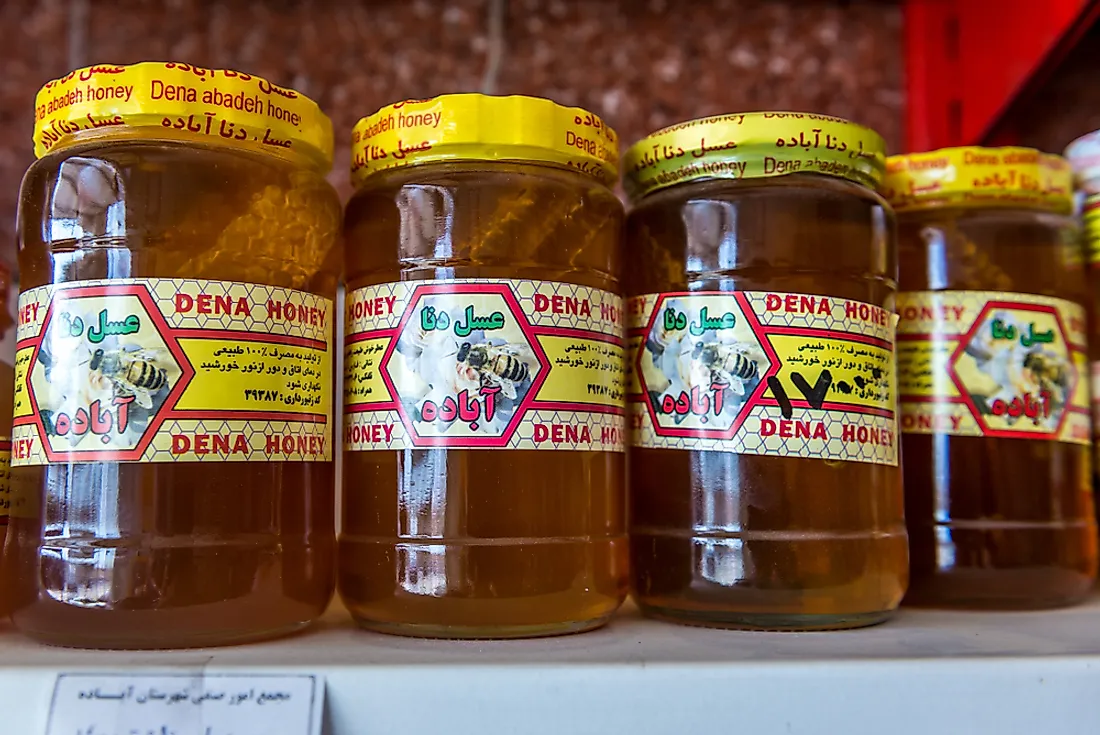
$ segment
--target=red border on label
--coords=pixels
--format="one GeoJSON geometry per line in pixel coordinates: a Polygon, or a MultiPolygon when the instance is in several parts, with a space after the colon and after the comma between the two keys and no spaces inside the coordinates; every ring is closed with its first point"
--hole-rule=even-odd
{"type": "Polygon", "coordinates": [[[115,286],[109,285],[87,286],[59,289],[51,295],[50,302],[38,335],[32,339],[21,342],[22,346],[33,345],[34,349],[25,374],[25,388],[32,407],[32,416],[18,420],[17,425],[33,424],[36,428],[47,462],[74,461],[139,461],[162,424],[168,419],[171,409],[179,399],[195,375],[195,370],[186,357],[175,336],[175,332],[168,324],[145,284],[127,284],[115,286]],[[129,450],[53,450],[47,439],[39,408],[31,383],[34,368],[38,361],[43,339],[47,332],[56,307],[64,302],[89,297],[114,297],[135,296],[140,301],[152,323],[181,368],[181,378],[171,389],[160,411],[154,414],[134,448],[129,450]]]}
{"type": "MultiPolygon", "coordinates": [[[[1068,405],[1064,408],[1056,428],[1049,432],[1009,430],[993,429],[986,424],[984,416],[970,399],[955,367],[970,341],[984,322],[987,312],[997,308],[1015,311],[1029,311],[1049,314],[1053,316],[1068,352],[1072,355],[1074,349],[1067,337],[1067,332],[1057,309],[1048,305],[1006,301],[988,301],[979,312],[968,331],[960,337],[956,348],[949,359],[947,367],[948,373],[960,394],[962,401],[967,407],[984,435],[997,438],[1020,438],[1051,439],[1056,438],[1061,434],[1068,416],[1071,412],[1068,405]]],[[[1079,378],[1074,360],[1069,359],[1071,378],[1070,388],[1067,392],[1070,397],[1076,393],[1079,378]]]]}
{"type": "Polygon", "coordinates": [[[170,420],[238,420],[298,422],[304,424],[324,424],[327,420],[326,414],[285,411],[261,411],[214,409],[180,410],[176,405],[195,377],[196,371],[187,358],[180,340],[226,339],[265,344],[277,344],[327,351],[325,341],[296,336],[224,329],[174,328],[169,325],[146,283],[82,286],[58,289],[52,293],[38,336],[19,341],[17,349],[34,348],[27,367],[24,386],[33,412],[13,422],[17,426],[34,425],[47,462],[139,461],[164,423],[170,420]],[[171,389],[159,411],[153,415],[134,448],[126,450],[76,449],[59,451],[51,448],[31,381],[34,369],[39,360],[43,340],[51,324],[54,313],[68,301],[92,297],[120,297],[135,296],[181,370],[181,377],[171,389]]]}
{"type": "Polygon", "coordinates": [[[519,424],[530,409],[551,368],[550,362],[546,355],[510,286],[503,283],[431,283],[415,287],[397,327],[393,331],[394,337],[390,342],[379,363],[380,375],[395,405],[396,410],[414,447],[502,448],[507,446],[519,424]],[[502,297],[528,342],[540,365],[538,373],[511,419],[499,437],[428,437],[419,435],[415,429],[415,425],[399,398],[388,370],[390,360],[406,325],[416,310],[416,305],[426,295],[494,294],[502,297]]]}
{"type": "Polygon", "coordinates": [[[732,439],[741,427],[754,406],[758,405],[767,387],[767,379],[777,374],[780,368],[780,362],[774,348],[766,337],[763,328],[749,304],[745,292],[669,292],[660,294],[653,307],[648,321],[641,336],[644,340],[651,332],[665,300],[677,297],[700,296],[733,296],[752,331],[757,337],[763,350],[769,359],[769,367],[761,376],[757,386],[744,402],[729,428],[724,430],[702,429],[685,429],[660,426],[654,407],[650,399],[642,367],[643,350],[637,350],[633,367],[642,390],[641,399],[649,414],[652,428],[657,436],[684,438],[702,438],[724,440],[732,439]]]}

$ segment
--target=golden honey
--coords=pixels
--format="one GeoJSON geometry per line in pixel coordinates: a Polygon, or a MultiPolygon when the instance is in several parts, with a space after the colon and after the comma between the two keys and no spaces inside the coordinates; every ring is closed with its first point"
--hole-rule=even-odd
{"type": "Polygon", "coordinates": [[[19,505],[13,509],[5,562],[15,594],[13,620],[20,630],[50,643],[88,647],[157,648],[223,644],[276,635],[300,628],[320,615],[332,595],[335,573],[333,435],[332,431],[334,302],[341,265],[339,201],[324,177],[331,165],[331,124],[309,99],[255,76],[173,63],[145,63],[130,67],[98,66],[82,69],[47,84],[38,95],[35,134],[37,161],[24,177],[19,208],[20,284],[12,474],[19,505]],[[232,100],[253,100],[242,110],[232,100]]]}
{"type": "Polygon", "coordinates": [[[1094,504],[1097,490],[1100,485],[1100,411],[1100,132],[1094,131],[1071,142],[1064,154],[1072,167],[1077,188],[1076,201],[1082,227],[1082,256],[1089,286],[1089,342],[1090,372],[1089,382],[1092,411],[1093,455],[1092,469],[1094,504]]]}
{"type": "Polygon", "coordinates": [[[832,117],[791,113],[750,113],[693,120],[657,132],[632,147],[624,157],[625,181],[634,203],[626,223],[629,376],[632,439],[630,478],[631,590],[643,613],[671,621],[721,627],[792,630],[854,627],[883,621],[899,603],[907,583],[907,556],[895,410],[893,314],[897,268],[892,212],[874,189],[884,173],[884,144],[875,132],[832,117]]]}
{"type": "MultiPolygon", "coordinates": [[[[10,602],[10,585],[4,576],[3,549],[7,534],[7,526],[13,500],[11,484],[11,439],[12,391],[0,389],[0,615],[8,613],[10,602]]],[[[0,385],[14,385],[15,341],[15,317],[18,286],[15,275],[12,252],[0,257],[0,324],[0,385]]]]}
{"type": "Polygon", "coordinates": [[[1086,306],[1088,299],[1077,226],[1070,216],[1072,190],[1069,166],[1062,158],[1023,148],[957,148],[890,158],[886,194],[898,212],[901,294],[899,298],[899,367],[907,516],[911,546],[911,588],[906,602],[928,605],[998,609],[1051,607],[1079,601],[1088,591],[1097,568],[1097,542],[1091,488],[1086,306]]]}
{"type": "Polygon", "coordinates": [[[619,291],[622,206],[609,187],[616,177],[617,152],[614,133],[592,114],[536,98],[449,95],[391,105],[359,122],[353,136],[353,178],[359,187],[346,209],[347,305],[345,341],[343,523],[340,539],[339,590],[358,623],[384,632],[437,637],[517,637],[582,631],[606,622],[626,593],[622,309],[619,291]]]}

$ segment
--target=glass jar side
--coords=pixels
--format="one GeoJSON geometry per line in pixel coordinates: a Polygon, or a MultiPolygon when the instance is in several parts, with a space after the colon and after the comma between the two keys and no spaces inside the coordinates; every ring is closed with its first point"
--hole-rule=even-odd
{"type": "MultiPolygon", "coordinates": [[[[518,637],[582,631],[604,623],[625,598],[624,454],[620,451],[509,448],[388,447],[400,421],[383,424],[373,446],[345,451],[339,588],[346,605],[361,625],[388,632],[439,637],[518,637]]],[[[575,288],[595,289],[618,299],[622,205],[605,186],[567,169],[524,163],[459,162],[416,166],[372,176],[347,205],[346,222],[348,299],[362,289],[436,287],[452,292],[466,292],[454,281],[465,279],[524,298],[530,288],[559,294],[564,301],[544,300],[545,309],[562,308],[563,319],[570,319],[568,299],[575,288]]],[[[446,350],[429,370],[444,365],[453,372],[469,362],[446,350]]],[[[554,442],[552,421],[533,435],[554,442]]]]}
{"type": "Polygon", "coordinates": [[[1096,208],[1096,198],[1094,194],[1085,198],[1085,210],[1082,216],[1083,223],[1081,248],[1089,287],[1088,315],[1089,331],[1088,345],[1089,351],[1089,387],[1092,415],[1093,452],[1092,457],[1092,476],[1093,498],[1097,520],[1100,525],[1100,504],[1097,500],[1100,489],[1100,212],[1096,208]]]}
{"type": "MultiPolygon", "coordinates": [[[[634,447],[629,457],[632,593],[645,613],[675,621],[724,627],[814,629],[853,627],[882,621],[898,605],[907,583],[907,554],[898,464],[772,455],[758,448],[750,451],[692,449],[690,438],[682,449],[634,447]]],[[[831,300],[827,312],[849,303],[876,306],[880,320],[893,310],[897,269],[892,213],[879,196],[859,185],[816,175],[796,174],[771,179],[736,182],[717,180],[679,185],[643,198],[628,215],[626,287],[628,301],[647,294],[674,293],[771,294],[760,302],[801,309],[814,296],[812,310],[822,309],[821,296],[831,300]]],[[[762,376],[742,388],[759,400],[775,394],[762,376]]],[[[744,431],[763,432],[763,422],[746,401],[744,431]]],[[[817,415],[803,408],[792,411],[784,431],[798,431],[797,421],[817,415]]]]}
{"type": "Polygon", "coordinates": [[[13,247],[9,252],[0,257],[0,615],[8,615],[10,607],[10,584],[3,561],[3,552],[13,497],[11,483],[11,425],[13,410],[13,391],[7,387],[14,388],[16,308],[18,289],[14,265],[15,251],[13,247]]]}
{"type": "MultiPolygon", "coordinates": [[[[907,603],[1000,609],[1049,607],[1073,603],[1088,593],[1097,569],[1097,542],[1091,490],[1090,449],[1087,440],[1069,441],[1067,435],[1015,436],[999,432],[989,422],[984,435],[958,435],[946,425],[903,433],[907,519],[910,533],[912,577],[907,603]]],[[[899,248],[902,294],[929,293],[972,316],[953,326],[947,310],[939,328],[948,352],[970,325],[967,345],[949,365],[961,384],[960,401],[969,395],[974,406],[955,416],[961,426],[994,409],[995,396],[970,387],[983,378],[1000,385],[993,361],[981,362],[986,322],[975,314],[979,306],[996,301],[1002,321],[1012,327],[1019,301],[1030,302],[1049,296],[1063,303],[1023,304],[1025,310],[1059,309],[1063,328],[1081,332],[1088,287],[1077,248],[1078,230],[1070,217],[1027,210],[942,208],[899,215],[899,248]]],[[[1038,360],[1027,355],[1042,348],[1042,358],[1062,341],[1057,334],[1053,345],[1015,348],[1023,336],[1006,341],[1023,356],[1018,360],[1009,355],[1005,380],[1019,373],[1013,384],[1046,384],[1038,360]]],[[[1071,343],[1062,377],[1078,372],[1071,343]]],[[[1070,385],[1049,384],[1056,394],[1070,385]]]]}
{"type": "MultiPolygon", "coordinates": [[[[220,440],[236,450],[240,436],[209,433],[187,437],[190,451],[201,453],[200,441],[214,454],[185,461],[60,461],[14,467],[15,494],[24,502],[12,519],[9,564],[16,596],[13,620],[22,631],[48,642],[86,647],[157,648],[223,644],[271,636],[299,628],[319,616],[331,598],[335,577],[333,461],[218,461],[220,440]]],[[[152,289],[153,279],[173,279],[183,294],[208,283],[243,284],[250,300],[266,286],[335,300],[342,258],[338,240],[340,206],[335,192],[319,173],[270,156],[172,142],[130,140],[67,148],[34,163],[23,181],[18,218],[22,293],[44,288],[129,280],[152,289]]],[[[96,367],[74,347],[73,369],[123,392],[121,378],[138,379],[131,359],[104,349],[96,367]]],[[[212,328],[217,304],[196,299],[174,305],[192,310],[197,330],[212,328]]],[[[146,387],[182,382],[150,352],[146,387]]]]}

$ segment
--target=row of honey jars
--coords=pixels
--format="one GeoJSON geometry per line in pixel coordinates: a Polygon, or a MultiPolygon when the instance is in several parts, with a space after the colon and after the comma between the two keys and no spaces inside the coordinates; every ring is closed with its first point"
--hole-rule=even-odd
{"type": "Polygon", "coordinates": [[[1097,533],[1090,487],[1086,289],[1068,165],[1064,159],[1022,148],[961,148],[890,158],[883,178],[882,141],[870,131],[824,116],[764,113],[695,120],[654,134],[627,152],[626,183],[635,201],[626,226],[632,444],[630,459],[632,589],[642,610],[658,617],[723,626],[802,629],[856,626],[884,619],[905,594],[911,604],[999,609],[1052,607],[1081,601],[1097,572],[1097,533]]]}
{"type": "Polygon", "coordinates": [[[397,474],[397,487],[344,476],[349,522],[342,540],[341,589],[352,613],[366,627],[425,635],[500,636],[564,632],[599,625],[614,609],[623,567],[644,613],[682,622],[769,629],[828,629],[885,620],[905,594],[912,556],[914,603],[994,608],[1055,606],[1081,600],[1096,572],[1096,531],[1088,488],[1089,463],[1083,283],[1064,160],[1023,149],[962,149],[893,159],[887,181],[883,141],[870,130],[827,116],[777,113],[730,115],[689,122],[653,134],[626,152],[624,179],[633,204],[625,224],[624,264],[630,564],[619,562],[615,473],[601,468],[619,449],[615,417],[614,357],[614,324],[591,325],[618,293],[614,202],[600,212],[591,190],[606,198],[615,137],[596,117],[535,100],[462,95],[394,105],[361,122],[353,145],[360,191],[349,207],[348,466],[397,474]],[[544,179],[571,176],[573,191],[539,205],[544,179]],[[905,474],[912,546],[907,543],[899,454],[909,457],[905,474]],[[573,487],[590,507],[586,514],[553,512],[574,502],[573,487]],[[898,212],[903,265],[900,296],[894,210],[898,212]],[[512,562],[521,553],[532,576],[517,580],[512,562]],[[540,558],[540,545],[560,548],[554,566],[540,558]],[[593,466],[573,485],[573,463],[593,466]],[[383,240],[398,243],[397,253],[370,247],[383,240]],[[898,313],[903,347],[894,347],[898,313]],[[607,292],[577,291],[595,282],[607,292]],[[592,211],[597,219],[571,232],[592,211]]]}
{"type": "MultiPolygon", "coordinates": [[[[796,629],[846,627],[884,620],[904,594],[908,569],[898,453],[894,331],[897,261],[892,210],[878,193],[885,164],[883,140],[870,131],[828,116],[771,113],[723,116],[661,130],[628,151],[626,183],[635,201],[622,248],[616,135],[592,114],[532,98],[454,95],[393,105],[361,121],[353,136],[355,194],[345,217],[347,295],[344,381],[344,520],[339,563],[340,592],[353,616],[368,628],[427,636],[504,637],[580,631],[606,622],[625,596],[628,578],[643,611],[670,619],[716,625],[796,629]],[[630,472],[631,529],[628,553],[626,472],[630,472]]],[[[21,294],[15,406],[15,497],[22,501],[5,551],[18,627],[47,641],[92,646],[177,646],[232,642],[289,631],[314,619],[329,600],[335,564],[332,535],[333,300],[342,257],[334,195],[321,178],[331,163],[331,128],[311,101],[254,77],[172,64],[89,68],[47,85],[39,96],[36,163],[25,180],[20,211],[21,294]]],[[[1043,574],[1023,553],[1012,562],[1043,574]]],[[[1012,517],[1011,504],[982,512],[1012,517]]]]}

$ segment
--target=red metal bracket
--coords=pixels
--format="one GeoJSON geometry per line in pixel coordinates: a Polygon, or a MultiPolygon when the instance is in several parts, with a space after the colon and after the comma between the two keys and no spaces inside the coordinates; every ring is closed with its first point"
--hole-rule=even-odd
{"type": "Polygon", "coordinates": [[[924,151],[943,147],[981,143],[1001,145],[1014,143],[1011,124],[1002,124],[1002,118],[1012,102],[1040,86],[1100,15],[1100,0],[941,0],[906,0],[904,37],[907,71],[907,150],[924,151]]]}

